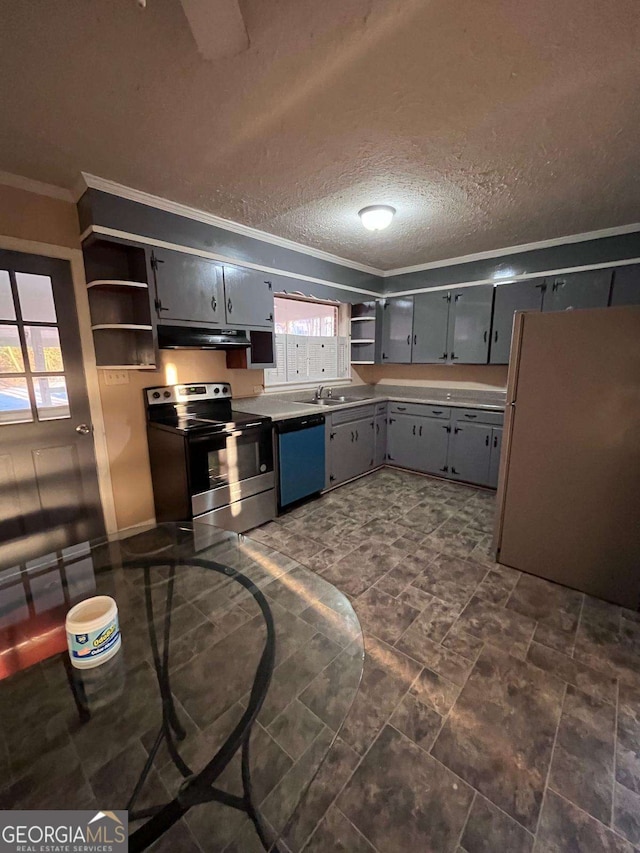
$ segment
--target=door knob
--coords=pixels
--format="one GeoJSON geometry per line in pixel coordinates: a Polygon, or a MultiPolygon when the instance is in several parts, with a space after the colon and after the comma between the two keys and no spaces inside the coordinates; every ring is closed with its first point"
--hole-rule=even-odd
{"type": "Polygon", "coordinates": [[[76,432],[81,435],[89,435],[92,431],[92,427],[85,423],[81,423],[75,427],[76,432]]]}

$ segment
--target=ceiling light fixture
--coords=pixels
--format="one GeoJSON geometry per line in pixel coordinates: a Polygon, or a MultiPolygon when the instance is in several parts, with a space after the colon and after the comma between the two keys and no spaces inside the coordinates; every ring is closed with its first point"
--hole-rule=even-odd
{"type": "Polygon", "coordinates": [[[364,227],[368,230],[373,231],[379,231],[385,229],[390,225],[396,210],[392,206],[386,205],[372,205],[361,209],[358,214],[364,227]]]}

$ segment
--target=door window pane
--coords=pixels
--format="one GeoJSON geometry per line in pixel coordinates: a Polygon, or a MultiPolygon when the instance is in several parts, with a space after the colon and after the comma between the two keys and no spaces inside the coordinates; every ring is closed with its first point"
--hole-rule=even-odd
{"type": "Polygon", "coordinates": [[[15,320],[16,316],[14,307],[9,274],[6,270],[0,270],[0,320],[15,320]]]}
{"type": "Polygon", "coordinates": [[[16,272],[16,279],[23,321],[34,322],[57,322],[51,279],[47,276],[16,272]]]}
{"type": "Polygon", "coordinates": [[[33,372],[60,372],[64,369],[58,330],[56,327],[42,326],[25,326],[24,328],[30,366],[33,372]]]}
{"type": "Polygon", "coordinates": [[[0,377],[0,423],[16,423],[32,421],[32,417],[26,379],[25,377],[0,377]]]}
{"type": "Polygon", "coordinates": [[[39,420],[49,420],[70,417],[70,412],[65,378],[61,376],[33,378],[33,382],[38,416],[39,420]]]}
{"type": "Polygon", "coordinates": [[[4,325],[0,325],[0,373],[19,373],[24,372],[24,363],[17,326],[4,325]]]}

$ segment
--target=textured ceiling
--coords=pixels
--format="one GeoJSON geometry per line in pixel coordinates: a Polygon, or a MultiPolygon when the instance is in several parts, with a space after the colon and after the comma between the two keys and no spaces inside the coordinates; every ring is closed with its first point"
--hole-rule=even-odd
{"type": "Polygon", "coordinates": [[[82,170],[362,262],[387,269],[637,221],[640,217],[640,3],[636,0],[337,0],[239,0],[250,40],[250,49],[234,57],[210,62],[200,56],[179,0],[148,0],[144,11],[132,0],[2,0],[0,31],[0,169],[62,186],[74,187],[82,170]],[[357,209],[375,202],[391,203],[399,210],[392,226],[380,235],[364,231],[357,218],[357,209]]]}

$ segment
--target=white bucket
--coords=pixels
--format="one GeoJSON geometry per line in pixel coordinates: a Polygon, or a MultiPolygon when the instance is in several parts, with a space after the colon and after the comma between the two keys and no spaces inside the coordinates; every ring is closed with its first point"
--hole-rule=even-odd
{"type": "Polygon", "coordinates": [[[96,596],[85,600],[72,607],[66,617],[66,630],[69,653],[72,665],[77,668],[84,669],[95,667],[112,658],[120,648],[121,642],[117,605],[114,599],[109,596],[96,596]]]}

